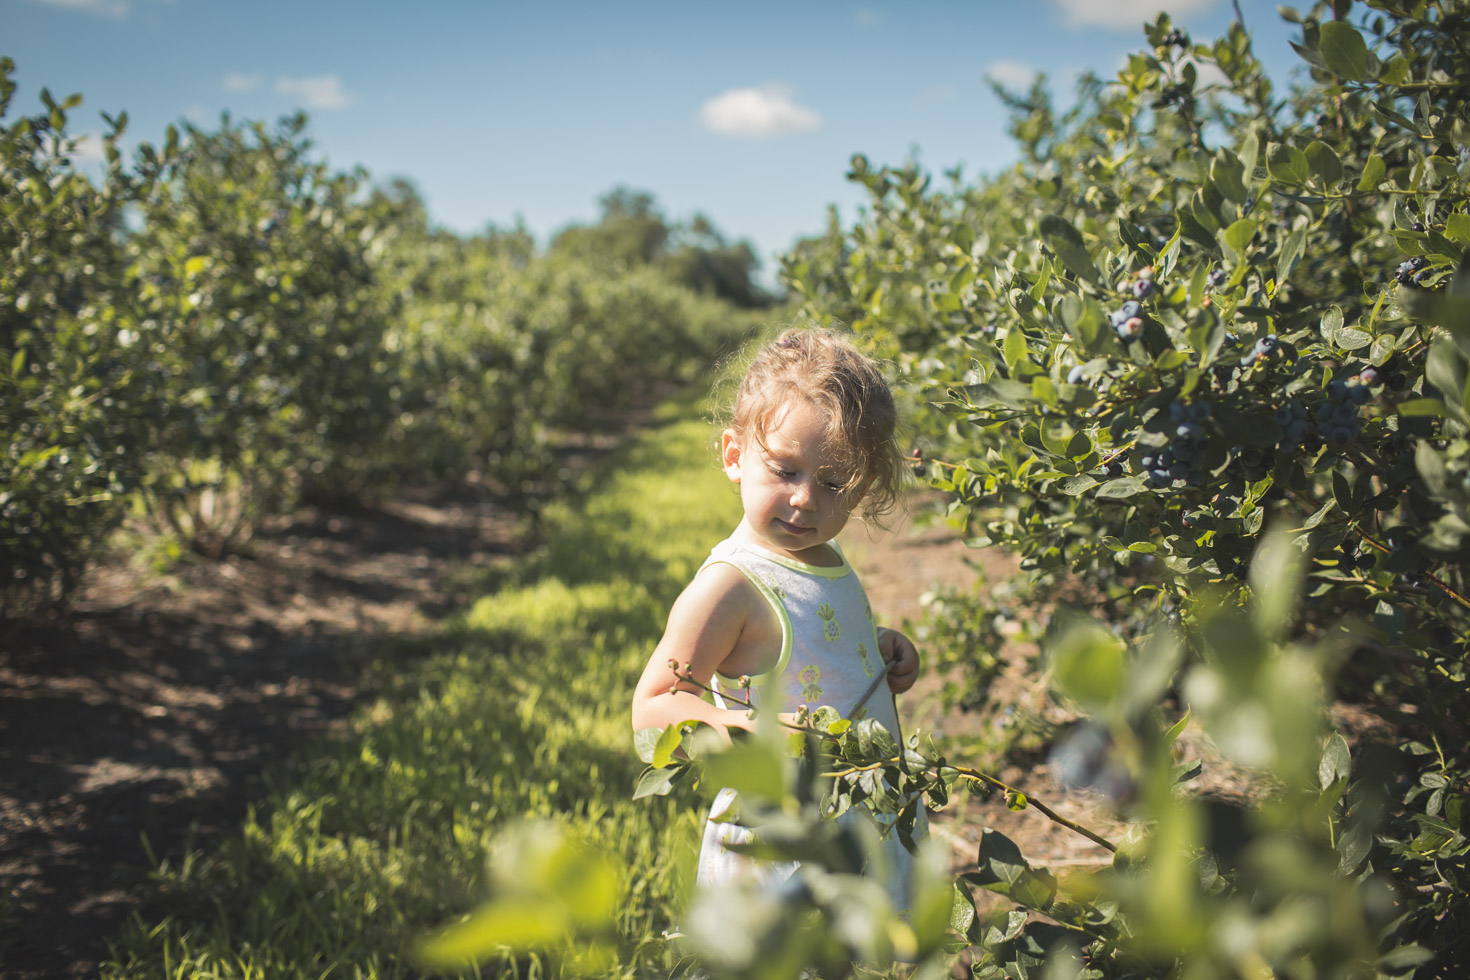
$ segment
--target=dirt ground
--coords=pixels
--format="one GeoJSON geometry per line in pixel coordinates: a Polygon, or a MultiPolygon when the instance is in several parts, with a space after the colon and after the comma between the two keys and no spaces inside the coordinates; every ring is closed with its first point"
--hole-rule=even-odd
{"type": "Polygon", "coordinates": [[[54,623],[11,630],[0,643],[0,976],[19,979],[93,976],[113,937],[133,910],[153,856],[178,858],[188,846],[236,831],[248,804],[263,795],[262,777],[304,741],[342,721],[352,703],[365,657],[388,636],[418,633],[465,598],[447,591],[448,571],[463,563],[481,563],[516,549],[514,526],[505,509],[482,497],[439,489],[410,491],[378,509],[342,515],[305,510],[256,537],[247,556],[193,563],[163,576],[125,555],[116,555],[93,571],[70,614],[54,623]]]}
{"type": "MultiPolygon", "coordinates": [[[[19,979],[94,976],[107,944],[134,910],[154,858],[173,858],[236,830],[247,805],[263,795],[262,778],[308,738],[340,724],[353,702],[362,666],[385,637],[416,634],[468,597],[453,593],[453,570],[517,553],[516,530],[505,509],[482,496],[439,489],[409,491],[382,507],[343,515],[308,510],[264,530],[245,557],[190,564],[166,575],[148,571],[127,555],[116,555],[92,573],[70,616],[0,636],[0,958],[0,976],[19,979]]],[[[940,524],[870,535],[856,528],[843,536],[883,622],[897,625],[920,616],[919,595],[936,584],[963,585],[973,580],[977,561],[994,582],[1013,571],[1004,556],[972,551],[940,524]]],[[[980,831],[992,825],[1017,841],[1026,856],[1055,868],[1105,863],[1107,852],[1031,810],[1013,813],[993,796],[935,819],[934,833],[952,845],[956,868],[972,867],[980,831]]],[[[1103,830],[1115,829],[1106,818],[1057,793],[1042,759],[998,773],[1004,780],[1103,830]]],[[[1008,651],[995,695],[1043,711],[1043,691],[1020,644],[1008,651]]],[[[904,699],[905,715],[933,717],[938,679],[930,677],[904,699]]]]}

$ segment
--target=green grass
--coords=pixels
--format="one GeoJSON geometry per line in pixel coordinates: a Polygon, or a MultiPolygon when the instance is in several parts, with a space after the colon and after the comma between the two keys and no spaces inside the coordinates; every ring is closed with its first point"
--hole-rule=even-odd
{"type": "MultiPolygon", "coordinates": [[[[661,632],[668,607],[708,551],[739,520],[738,501],[716,464],[710,433],[691,402],[675,402],[606,468],[581,504],[554,507],[544,548],[497,577],[496,586],[422,645],[384,655],[375,697],[355,712],[347,735],[316,747],[245,820],[240,836],[156,871],[149,911],[119,942],[103,977],[389,977],[422,975],[409,952],[427,930],[471,909],[484,896],[486,856],[499,833],[523,818],[559,820],[626,869],[618,928],[630,947],[613,976],[668,976],[673,957],[658,938],[686,894],[700,824],[687,796],[633,802],[630,789],[642,766],[633,752],[628,717],[631,688],[661,632]]],[[[557,976],[553,963],[508,957],[481,965],[486,976],[557,976]]]]}

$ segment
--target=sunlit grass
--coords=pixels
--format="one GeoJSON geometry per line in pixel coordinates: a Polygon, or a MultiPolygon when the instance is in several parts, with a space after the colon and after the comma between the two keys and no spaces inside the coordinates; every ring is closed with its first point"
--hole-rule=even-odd
{"type": "MultiPolygon", "coordinates": [[[[104,977],[389,977],[421,974],[409,951],[426,930],[467,911],[483,898],[485,859],[498,834],[522,818],[561,820],[592,847],[626,866],[619,928],[633,950],[614,975],[667,975],[672,959],[660,940],[686,892],[699,823],[684,797],[633,802],[629,794],[642,765],[632,751],[628,714],[631,688],[662,628],[668,606],[707,552],[738,520],[738,502],[715,462],[710,431],[692,402],[675,402],[606,468],[589,496],[551,509],[547,543],[418,648],[396,651],[373,671],[385,680],[352,717],[348,734],[316,747],[245,820],[240,835],[157,871],[151,911],[122,938],[104,977]]],[[[487,975],[555,976],[555,965],[525,958],[481,965],[487,975]]]]}

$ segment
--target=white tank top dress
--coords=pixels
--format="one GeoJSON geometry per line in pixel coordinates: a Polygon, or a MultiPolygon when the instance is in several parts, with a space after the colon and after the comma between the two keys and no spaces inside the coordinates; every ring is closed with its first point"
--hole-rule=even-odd
{"type": "MultiPolygon", "coordinates": [[[[716,703],[726,706],[718,693],[722,688],[750,701],[763,711],[795,712],[801,704],[813,709],[826,704],[843,716],[873,717],[898,740],[902,739],[895,703],[885,681],[859,706],[883,668],[872,610],[856,573],[833,541],[832,547],[842,564],[830,568],[806,564],[746,543],[727,540],[716,546],[702,567],[721,562],[735,566],[767,598],[781,625],[783,647],[770,675],[753,678],[749,690],[736,690],[732,680],[715,675],[716,703]],[[774,706],[767,703],[774,695],[780,699],[774,706]]],[[[763,881],[789,878],[797,864],[761,862],[727,849],[726,843],[749,843],[755,836],[750,829],[716,819],[731,808],[735,794],[727,788],[718,791],[703,836],[696,881],[701,889],[748,877],[763,881]]],[[[887,887],[897,909],[908,910],[912,859],[895,831],[883,836],[887,868],[892,869],[887,887]]],[[[928,831],[922,810],[912,836],[917,840],[928,831]]],[[[857,806],[837,819],[861,819],[857,806]]]]}

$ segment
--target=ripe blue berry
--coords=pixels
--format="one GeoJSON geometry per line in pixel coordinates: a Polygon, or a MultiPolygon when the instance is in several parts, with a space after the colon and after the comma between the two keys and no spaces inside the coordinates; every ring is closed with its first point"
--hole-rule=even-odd
{"type": "Polygon", "coordinates": [[[1154,290],[1154,285],[1152,281],[1148,279],[1140,279],[1133,284],[1133,294],[1139,299],[1143,299],[1149,296],[1154,290]]]}
{"type": "Polygon", "coordinates": [[[1208,277],[1208,281],[1211,286],[1217,288],[1223,285],[1227,281],[1228,277],[1226,273],[1223,269],[1217,268],[1210,273],[1208,277]]]}
{"type": "Polygon", "coordinates": [[[1119,312],[1123,313],[1125,320],[1141,316],[1142,312],[1142,307],[1140,303],[1136,301],[1128,301],[1123,304],[1119,312]]]}

